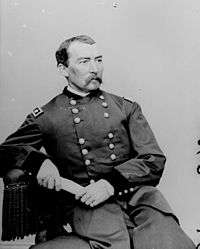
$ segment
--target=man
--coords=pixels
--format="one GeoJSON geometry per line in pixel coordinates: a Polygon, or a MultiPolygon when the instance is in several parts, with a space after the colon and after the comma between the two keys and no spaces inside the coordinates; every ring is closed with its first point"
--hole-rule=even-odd
{"type": "Polygon", "coordinates": [[[13,167],[26,170],[28,174],[36,175],[39,185],[52,190],[52,195],[57,190],[58,200],[61,210],[60,226],[70,223],[74,231],[70,236],[58,237],[35,246],[34,248],[105,248],[166,249],[191,249],[195,247],[191,240],[186,236],[179,226],[176,218],[164,197],[155,187],[159,182],[163,172],[165,161],[165,157],[160,149],[140,107],[137,103],[106,92],[100,89],[102,82],[103,67],[102,56],[97,49],[95,41],[87,36],[77,36],[63,42],[56,53],[57,65],[60,72],[66,79],[68,83],[63,92],[41,108],[36,108],[27,118],[20,128],[3,143],[0,148],[0,157],[10,159],[1,167],[1,175],[5,175],[7,171],[13,167]],[[73,195],[66,195],[61,198],[62,177],[67,178],[84,187],[82,191],[78,191],[73,195]],[[46,154],[39,150],[42,146],[46,149],[46,154]]]}

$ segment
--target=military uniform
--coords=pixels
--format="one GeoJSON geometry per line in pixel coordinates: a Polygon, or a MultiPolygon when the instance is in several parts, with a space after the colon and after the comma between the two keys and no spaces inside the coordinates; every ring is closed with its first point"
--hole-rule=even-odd
{"type": "MultiPolygon", "coordinates": [[[[22,168],[29,174],[36,175],[43,161],[48,157],[57,167],[61,176],[72,180],[84,186],[88,185],[92,180],[106,179],[115,187],[115,195],[95,210],[101,207],[109,213],[116,208],[116,214],[124,220],[129,232],[131,246],[137,249],[186,249],[195,248],[193,244],[178,226],[176,218],[166,200],[155,186],[158,184],[163,172],[165,161],[165,157],[160,149],[139,105],[123,98],[98,89],[83,97],[68,91],[66,86],[63,92],[41,108],[36,108],[26,119],[22,126],[3,143],[0,148],[0,156],[6,163],[2,165],[0,172],[3,176],[11,167],[22,168]],[[45,148],[46,154],[40,151],[41,146],[45,148]],[[111,209],[109,205],[115,205],[111,209]],[[116,207],[120,207],[119,211],[116,207]]],[[[89,241],[91,248],[108,248],[109,244],[103,242],[104,232],[98,227],[99,234],[95,234],[97,222],[88,223],[87,229],[82,229],[89,219],[93,219],[95,215],[91,214],[91,209],[79,206],[71,194],[65,194],[67,201],[63,202],[62,207],[63,211],[61,219],[62,224],[68,219],[66,210],[74,210],[74,217],[79,217],[71,222],[76,232],[89,241]]],[[[44,243],[41,248],[52,248],[44,243]]],[[[125,238],[128,231],[124,230],[125,238]]],[[[115,244],[112,248],[119,248],[115,244]]],[[[113,240],[117,241],[117,235],[113,240]]]]}

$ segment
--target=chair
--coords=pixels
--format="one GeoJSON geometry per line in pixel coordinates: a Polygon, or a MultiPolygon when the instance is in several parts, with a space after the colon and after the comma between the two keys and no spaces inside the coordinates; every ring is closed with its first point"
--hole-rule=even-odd
{"type": "Polygon", "coordinates": [[[50,190],[40,187],[34,177],[27,174],[23,170],[19,169],[11,169],[3,179],[4,183],[3,209],[2,218],[2,241],[8,241],[18,239],[22,239],[26,236],[36,234],[35,241],[36,245],[41,242],[46,241],[55,237],[59,234],[66,234],[65,230],[61,224],[59,214],[60,214],[59,205],[55,205],[56,201],[56,197],[50,190]]]}

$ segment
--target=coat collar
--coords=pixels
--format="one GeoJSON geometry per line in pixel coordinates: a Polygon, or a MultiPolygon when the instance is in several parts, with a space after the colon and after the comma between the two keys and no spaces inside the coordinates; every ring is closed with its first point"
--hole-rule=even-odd
{"type": "Polygon", "coordinates": [[[103,92],[99,89],[95,90],[90,92],[90,93],[85,96],[81,96],[74,92],[70,91],[70,89],[68,89],[68,86],[66,86],[63,91],[63,94],[67,95],[69,98],[81,99],[86,98],[91,98],[93,97],[98,96],[103,92]]]}
{"type": "Polygon", "coordinates": [[[69,85],[68,84],[67,89],[68,91],[77,95],[81,96],[82,97],[86,97],[89,93],[90,92],[87,93],[78,91],[74,89],[69,85]]]}

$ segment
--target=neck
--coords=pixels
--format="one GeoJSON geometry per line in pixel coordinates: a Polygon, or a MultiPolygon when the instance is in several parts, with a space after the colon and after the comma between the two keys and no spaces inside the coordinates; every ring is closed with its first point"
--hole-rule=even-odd
{"type": "Polygon", "coordinates": [[[67,87],[68,91],[69,91],[77,95],[84,97],[88,95],[90,93],[88,92],[84,92],[78,89],[76,89],[69,84],[68,85],[67,87]]]}

